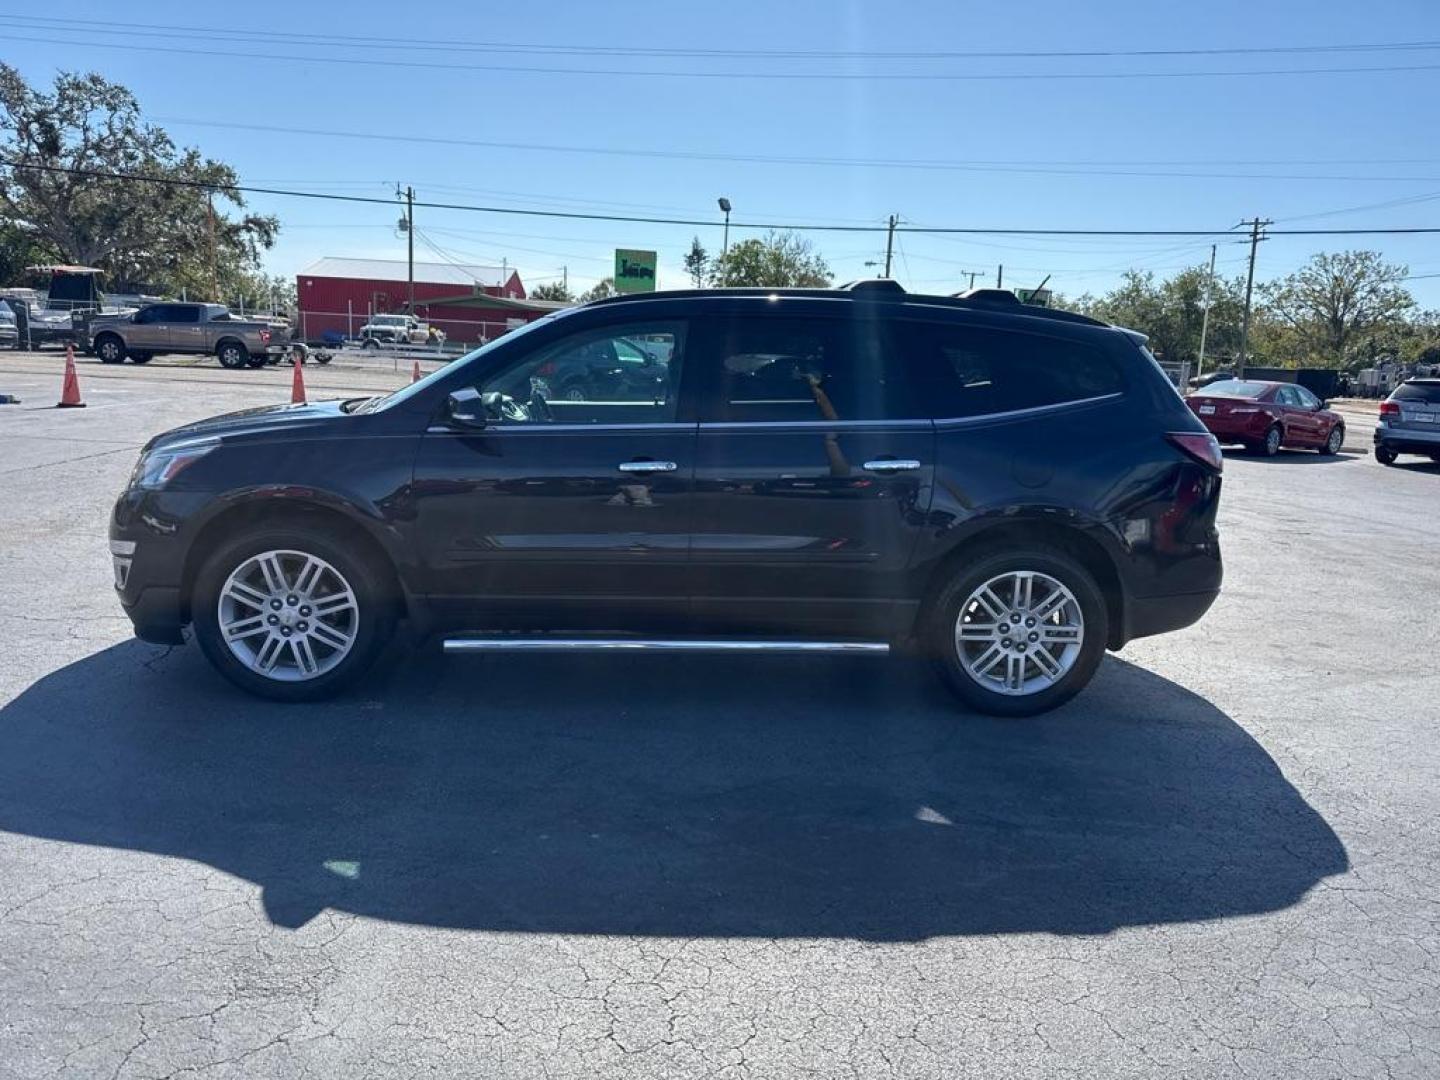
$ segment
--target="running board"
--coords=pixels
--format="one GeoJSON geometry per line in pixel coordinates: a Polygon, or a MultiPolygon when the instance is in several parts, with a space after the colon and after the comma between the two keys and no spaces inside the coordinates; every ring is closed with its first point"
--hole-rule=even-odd
{"type": "Polygon", "coordinates": [[[694,653],[748,653],[793,654],[825,653],[885,655],[891,651],[889,643],[872,641],[814,641],[792,640],[586,638],[496,636],[492,637],[451,637],[444,640],[444,653],[509,652],[547,652],[628,651],[694,653]]]}

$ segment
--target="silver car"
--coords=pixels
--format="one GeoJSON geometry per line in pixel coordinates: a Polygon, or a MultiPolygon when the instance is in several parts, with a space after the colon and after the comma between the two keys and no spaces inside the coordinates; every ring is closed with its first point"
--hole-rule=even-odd
{"type": "Polygon", "coordinates": [[[14,313],[0,301],[0,347],[18,348],[18,338],[17,319],[14,313]]]}
{"type": "Polygon", "coordinates": [[[1400,453],[1424,455],[1440,464],[1440,378],[1414,378],[1400,384],[1380,406],[1380,414],[1374,437],[1376,459],[1385,465],[1393,465],[1400,453]]]}

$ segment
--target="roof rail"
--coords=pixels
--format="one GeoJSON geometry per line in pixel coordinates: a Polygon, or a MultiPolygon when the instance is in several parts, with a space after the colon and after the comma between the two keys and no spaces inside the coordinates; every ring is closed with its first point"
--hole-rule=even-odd
{"type": "Polygon", "coordinates": [[[848,300],[864,297],[866,303],[886,303],[924,305],[1007,313],[1027,317],[1102,327],[1110,324],[1075,312],[1022,303],[1012,291],[989,288],[977,288],[955,296],[908,293],[899,283],[889,279],[867,279],[836,288],[788,287],[735,287],[657,291],[653,293],[623,294],[589,302],[586,306],[605,306],[654,300],[689,298],[720,299],[727,297],[786,297],[837,300],[848,300]]]}
{"type": "Polygon", "coordinates": [[[879,292],[903,295],[907,292],[898,281],[888,278],[870,278],[868,279],[860,279],[846,283],[838,287],[840,291],[853,292],[879,292]]]}

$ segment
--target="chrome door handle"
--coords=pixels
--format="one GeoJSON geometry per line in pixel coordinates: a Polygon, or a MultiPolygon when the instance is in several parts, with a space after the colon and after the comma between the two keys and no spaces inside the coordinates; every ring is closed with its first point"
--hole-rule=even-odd
{"type": "Polygon", "coordinates": [[[865,470],[882,473],[887,473],[916,470],[920,468],[921,464],[918,460],[910,459],[878,459],[865,462],[863,466],[865,470]]]}
{"type": "Polygon", "coordinates": [[[676,471],[678,467],[676,463],[671,461],[629,461],[618,464],[618,471],[630,473],[671,472],[676,471]]]}

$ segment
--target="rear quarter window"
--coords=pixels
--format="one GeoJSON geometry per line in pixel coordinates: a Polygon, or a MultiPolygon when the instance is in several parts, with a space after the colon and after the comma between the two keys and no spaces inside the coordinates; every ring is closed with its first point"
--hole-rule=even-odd
{"type": "Polygon", "coordinates": [[[1072,340],[1033,333],[932,324],[906,324],[900,328],[900,352],[930,414],[934,418],[971,417],[1081,401],[1122,392],[1126,386],[1118,363],[1101,348],[1072,340]]]}

